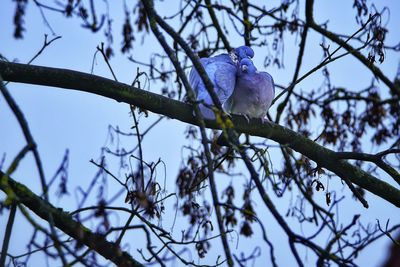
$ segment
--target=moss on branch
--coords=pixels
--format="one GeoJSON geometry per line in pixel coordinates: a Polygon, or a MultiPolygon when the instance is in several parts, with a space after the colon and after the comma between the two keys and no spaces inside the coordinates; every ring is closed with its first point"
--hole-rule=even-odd
{"type": "MultiPolygon", "coordinates": [[[[0,74],[4,80],[15,82],[48,86],[81,91],[92,93],[134,105],[162,115],[188,123],[196,125],[198,123],[193,114],[193,110],[190,105],[153,93],[136,88],[131,86],[98,76],[70,70],[37,66],[5,62],[0,61],[0,74]]],[[[274,123],[270,122],[262,124],[259,120],[252,119],[249,124],[243,117],[234,115],[232,120],[235,126],[235,129],[239,132],[270,139],[287,146],[309,158],[317,163],[319,167],[325,168],[343,179],[347,178],[353,183],[399,207],[400,207],[400,190],[344,160],[339,160],[334,152],[291,130],[274,123]]],[[[210,121],[206,120],[206,127],[211,128],[218,129],[219,127],[215,121],[210,121]]]]}

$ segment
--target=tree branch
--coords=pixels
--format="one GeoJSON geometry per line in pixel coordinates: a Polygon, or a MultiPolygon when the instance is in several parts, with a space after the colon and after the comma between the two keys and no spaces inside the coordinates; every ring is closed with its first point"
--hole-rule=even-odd
{"type": "MultiPolygon", "coordinates": [[[[7,179],[7,184],[13,191],[19,202],[27,207],[37,215],[48,222],[51,218],[54,222],[54,225],[68,235],[90,248],[94,250],[105,258],[108,259],[118,266],[144,266],[135,260],[126,252],[122,251],[120,247],[111,242],[107,241],[103,235],[93,233],[87,228],[80,223],[74,220],[71,215],[53,206],[43,199],[36,195],[25,186],[17,182],[1,171],[0,172],[1,180],[7,179]]],[[[5,192],[6,188],[3,183],[0,183],[0,189],[5,192]]]]}
{"type": "Polygon", "coordinates": [[[211,19],[213,23],[218,34],[218,37],[221,38],[222,41],[225,47],[225,48],[228,52],[232,50],[232,48],[229,43],[229,42],[224,33],[218,21],[218,19],[215,13],[211,4],[210,0],[205,0],[205,3],[211,19]]]}
{"type": "Polygon", "coordinates": [[[398,172],[392,167],[384,162],[382,158],[386,155],[393,153],[400,153],[400,149],[391,149],[375,154],[362,153],[354,152],[337,152],[336,154],[338,158],[343,159],[349,159],[365,161],[373,162],[387,173],[400,185],[400,173],[398,172]]]}
{"type": "MultiPolygon", "coordinates": [[[[0,74],[4,80],[16,82],[49,86],[88,92],[100,95],[137,106],[187,123],[197,125],[199,121],[194,117],[192,108],[190,105],[153,93],[97,76],[70,70],[36,66],[5,62],[0,62],[0,74]]],[[[240,116],[232,115],[235,127],[239,132],[270,139],[287,146],[316,162],[319,166],[327,169],[334,173],[343,179],[347,178],[352,182],[378,196],[386,200],[396,206],[400,208],[400,190],[355,166],[344,160],[338,160],[335,152],[322,146],[291,130],[271,122],[262,124],[259,120],[253,119],[248,123],[245,119],[240,116]]],[[[220,127],[216,121],[205,120],[207,128],[219,129],[220,127]]]]}
{"type": "Polygon", "coordinates": [[[296,66],[292,81],[288,89],[280,93],[280,95],[275,98],[271,104],[273,104],[283,93],[288,92],[288,93],[284,101],[279,105],[277,109],[277,113],[275,121],[277,123],[279,123],[280,118],[283,111],[283,110],[287,104],[291,95],[296,84],[296,80],[297,80],[299,74],[300,68],[302,65],[302,61],[304,53],[308,30],[308,25],[306,24],[303,29],[300,45],[298,57],[296,66]]]}
{"type": "Polygon", "coordinates": [[[376,65],[372,63],[360,52],[355,49],[349,44],[334,33],[330,31],[325,29],[317,24],[314,20],[313,15],[313,8],[314,0],[306,0],[306,11],[307,21],[309,22],[309,26],[313,29],[318,32],[322,35],[325,36],[342,47],[348,51],[352,51],[352,54],[362,63],[378,78],[383,81],[383,83],[387,85],[393,94],[400,96],[400,86],[393,82],[386,76],[383,73],[376,65]]]}
{"type": "MultiPolygon", "coordinates": [[[[216,203],[218,203],[218,196],[214,178],[214,174],[212,165],[211,154],[208,143],[208,140],[205,129],[204,119],[197,104],[195,101],[195,95],[187,78],[177,59],[174,55],[173,50],[168,45],[162,34],[159,30],[156,22],[159,17],[154,9],[153,2],[149,0],[142,0],[142,2],[145,7],[149,20],[150,26],[153,32],[172,62],[175,68],[187,91],[189,98],[194,105],[194,109],[196,121],[200,126],[201,138],[207,160],[207,164],[209,175],[210,186],[218,224],[224,249],[227,259],[228,266],[233,266],[233,262],[228,242],[226,236],[225,228],[222,219],[220,208],[216,203]]],[[[177,35],[177,33],[163,20],[158,19],[158,24],[171,35],[177,35]]],[[[173,38],[181,45],[183,41],[179,38],[173,38]]],[[[196,59],[193,64],[200,64],[196,59]]],[[[212,87],[207,89],[213,92],[212,87]]],[[[185,50],[188,50],[187,46],[185,50]]],[[[202,78],[207,78],[207,76],[202,78]]]]}

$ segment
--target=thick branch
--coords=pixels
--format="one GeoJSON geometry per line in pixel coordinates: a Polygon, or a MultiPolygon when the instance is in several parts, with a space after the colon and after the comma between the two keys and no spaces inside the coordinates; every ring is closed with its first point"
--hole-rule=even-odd
{"type": "MultiPolygon", "coordinates": [[[[216,203],[218,203],[218,195],[215,183],[213,167],[211,158],[211,154],[206,133],[206,127],[204,123],[204,119],[197,104],[193,105],[197,121],[200,125],[201,139],[206,157],[210,184],[211,193],[217,217],[218,226],[221,234],[222,243],[225,253],[228,266],[233,266],[233,262],[231,253],[226,235],[225,228],[222,220],[221,209],[216,203]]],[[[168,45],[165,39],[155,23],[157,15],[151,0],[143,0],[142,2],[145,7],[149,20],[150,26],[154,34],[168,55],[174,66],[180,79],[182,80],[187,92],[193,103],[195,98],[194,93],[177,58],[173,56],[173,51],[168,45]]],[[[176,35],[177,33],[170,28],[168,24],[163,21],[163,28],[166,29],[169,34],[176,35]]],[[[181,44],[182,42],[176,37],[176,41],[181,44]]]]}
{"type": "Polygon", "coordinates": [[[246,46],[250,46],[251,34],[251,27],[252,29],[251,23],[249,19],[249,14],[248,10],[249,8],[249,4],[247,0],[243,0],[239,2],[242,10],[243,15],[244,29],[244,36],[245,44],[246,46]]]}
{"type": "MultiPolygon", "coordinates": [[[[127,253],[121,250],[119,246],[111,242],[107,241],[103,235],[93,233],[80,223],[76,221],[67,213],[53,206],[36,195],[25,186],[15,181],[9,177],[4,177],[6,174],[0,171],[0,177],[6,178],[8,185],[13,191],[18,201],[27,207],[44,220],[49,221],[50,219],[49,214],[51,214],[54,225],[65,233],[98,253],[118,266],[144,266],[136,261],[127,253]]],[[[0,183],[0,190],[5,191],[6,189],[3,183],[0,183]]]]}
{"type": "Polygon", "coordinates": [[[400,173],[398,172],[392,167],[384,162],[382,158],[384,156],[391,153],[400,153],[398,149],[391,149],[393,150],[389,150],[381,152],[377,154],[360,153],[354,152],[337,152],[336,154],[339,159],[350,159],[373,162],[387,173],[400,185],[400,173]]]}
{"type": "MultiPolygon", "coordinates": [[[[193,111],[191,106],[182,102],[170,99],[157,94],[135,88],[128,85],[97,76],[69,70],[35,66],[30,66],[22,64],[4,62],[0,62],[0,74],[4,80],[23,83],[43,85],[88,92],[93,93],[127,103],[188,123],[197,125],[197,121],[193,115],[193,111]]],[[[243,117],[234,115],[233,120],[236,129],[240,132],[262,137],[270,139],[285,145],[304,155],[314,161],[321,167],[328,169],[343,179],[348,178],[353,183],[388,201],[394,205],[400,208],[400,190],[366,172],[344,160],[338,160],[335,152],[320,145],[289,129],[273,123],[266,123],[262,124],[257,120],[251,120],[249,124],[243,117]]],[[[206,126],[210,128],[218,129],[219,127],[215,121],[206,121],[206,126]]]]}
{"type": "MultiPolygon", "coordinates": [[[[210,150],[205,128],[204,119],[197,104],[194,104],[194,112],[196,116],[196,122],[200,125],[201,139],[206,157],[211,191],[216,212],[218,225],[220,230],[223,246],[227,259],[228,266],[233,266],[233,262],[224,227],[221,214],[220,207],[216,204],[218,201],[217,191],[215,183],[210,150]]],[[[142,2],[145,7],[149,20],[150,25],[154,34],[168,55],[185,87],[192,104],[195,98],[194,93],[177,59],[174,55],[172,49],[168,45],[165,39],[155,23],[157,15],[154,9],[153,2],[149,0],[142,0],[142,2]]],[[[177,33],[171,29],[169,25],[162,20],[162,28],[166,29],[170,35],[177,35],[177,33]]],[[[176,41],[181,44],[183,42],[179,38],[175,38],[176,41]]],[[[198,64],[201,62],[194,62],[198,64]]]]}

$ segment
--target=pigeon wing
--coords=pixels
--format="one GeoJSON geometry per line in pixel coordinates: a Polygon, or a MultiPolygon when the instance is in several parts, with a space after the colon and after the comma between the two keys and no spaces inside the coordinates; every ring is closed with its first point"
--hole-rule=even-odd
{"type": "Polygon", "coordinates": [[[225,63],[216,63],[217,67],[217,69],[215,72],[215,83],[216,87],[215,89],[218,96],[221,102],[221,104],[224,104],[232,94],[235,87],[236,81],[236,74],[237,70],[235,66],[231,64],[225,63]]]}
{"type": "Polygon", "coordinates": [[[269,73],[265,72],[260,72],[260,76],[261,74],[265,80],[265,86],[269,89],[267,90],[271,90],[273,93],[273,97],[275,94],[275,88],[274,81],[272,77],[269,73]]]}
{"type": "MultiPolygon", "coordinates": [[[[193,66],[191,69],[189,76],[189,82],[196,96],[198,96],[200,90],[205,90],[204,85],[200,76],[195,67],[193,66]]],[[[207,65],[211,64],[210,63],[210,59],[208,58],[202,58],[201,57],[200,62],[207,71],[207,65]]]]}

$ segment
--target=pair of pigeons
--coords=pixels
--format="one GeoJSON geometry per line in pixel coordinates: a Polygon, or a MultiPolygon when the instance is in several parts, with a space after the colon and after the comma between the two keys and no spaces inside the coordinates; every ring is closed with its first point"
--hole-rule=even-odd
{"type": "MultiPolygon", "coordinates": [[[[252,118],[260,118],[264,122],[268,110],[274,97],[275,92],[274,83],[272,76],[266,72],[258,72],[251,59],[254,57],[254,52],[250,47],[244,46],[240,46],[232,51],[228,54],[222,54],[208,58],[201,58],[200,60],[208,76],[214,85],[214,89],[225,111],[232,114],[239,114],[245,116],[247,119],[252,118]]],[[[199,102],[199,107],[205,119],[215,119],[215,115],[212,109],[213,102],[201,78],[193,66],[189,75],[190,82],[199,102]]]]}

